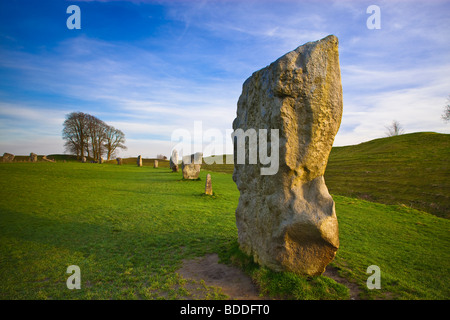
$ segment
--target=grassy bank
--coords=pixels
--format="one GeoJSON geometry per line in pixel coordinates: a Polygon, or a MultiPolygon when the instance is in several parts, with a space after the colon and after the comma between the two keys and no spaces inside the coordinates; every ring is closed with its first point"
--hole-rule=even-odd
{"type": "MultiPolygon", "coordinates": [[[[409,207],[425,211],[444,218],[450,218],[450,135],[423,132],[378,139],[357,145],[332,148],[325,174],[325,180],[330,193],[362,199],[377,203],[405,205],[409,207]]],[[[228,173],[233,173],[233,165],[224,160],[222,164],[204,165],[209,170],[228,173]]]]}
{"type": "Polygon", "coordinates": [[[431,213],[440,217],[450,218],[450,135],[433,133],[415,133],[374,140],[354,146],[332,148],[325,176],[330,193],[365,199],[374,202],[389,204],[401,204],[431,213]]]}

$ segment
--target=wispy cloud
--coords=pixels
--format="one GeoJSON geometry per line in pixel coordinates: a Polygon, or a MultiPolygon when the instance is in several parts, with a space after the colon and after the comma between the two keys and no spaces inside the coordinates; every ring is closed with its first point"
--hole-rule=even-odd
{"type": "Polygon", "coordinates": [[[42,154],[49,154],[59,150],[60,154],[63,150],[63,143],[61,138],[62,124],[64,120],[64,111],[56,111],[42,106],[34,105],[27,105],[20,103],[6,103],[0,102],[0,149],[4,152],[9,152],[15,154],[28,154],[31,152],[42,154]]]}
{"type": "Polygon", "coordinates": [[[397,73],[395,78],[399,81],[392,81],[387,75],[379,74],[379,77],[368,77],[375,82],[371,88],[370,81],[361,81],[360,86],[355,83],[355,90],[362,88],[365,93],[360,95],[352,94],[344,95],[344,113],[340,131],[337,135],[335,145],[346,145],[359,143],[384,136],[385,132],[385,127],[395,120],[399,121],[407,133],[422,131],[448,132],[449,128],[440,118],[448,91],[450,65],[445,65],[442,69],[426,72],[420,69],[397,73]],[[388,84],[381,87],[377,85],[379,80],[381,82],[386,76],[388,84]],[[420,79],[425,79],[425,85],[420,79]]]}
{"type": "MultiPolygon", "coordinates": [[[[13,70],[16,75],[21,78],[21,87],[27,90],[56,93],[76,100],[66,105],[63,112],[80,111],[91,113],[124,131],[130,141],[152,137],[165,140],[169,144],[172,131],[178,128],[191,125],[196,121],[203,121],[214,127],[229,128],[235,114],[235,106],[240,86],[224,79],[218,79],[207,84],[176,75],[177,66],[162,60],[145,50],[128,44],[116,44],[82,37],[67,40],[52,52],[40,54],[17,52],[8,52],[0,66],[13,70]],[[125,57],[134,56],[131,61],[125,57]],[[112,52],[106,55],[100,52],[112,52]],[[236,96],[230,98],[230,92],[236,96]]],[[[39,106],[25,107],[23,100],[10,105],[3,104],[0,118],[12,117],[23,124],[29,125],[28,119],[36,118],[31,127],[55,135],[60,135],[64,114],[51,122],[44,115],[49,112],[39,106]]],[[[13,137],[12,131],[3,131],[3,137],[13,137]]]]}

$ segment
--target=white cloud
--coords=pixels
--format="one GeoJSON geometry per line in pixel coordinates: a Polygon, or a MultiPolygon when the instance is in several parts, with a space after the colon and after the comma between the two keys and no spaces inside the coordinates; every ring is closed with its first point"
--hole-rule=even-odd
{"type": "Polygon", "coordinates": [[[28,155],[32,152],[40,155],[57,154],[62,154],[64,149],[64,143],[60,137],[53,136],[37,135],[33,135],[33,138],[27,137],[17,137],[15,133],[21,134],[13,129],[6,132],[0,129],[0,135],[2,138],[0,141],[0,153],[2,154],[5,152],[11,153],[17,155],[28,155]],[[7,138],[10,136],[14,137],[11,139],[7,138]]]}
{"type": "Polygon", "coordinates": [[[450,133],[450,127],[441,120],[441,115],[443,111],[447,95],[447,91],[446,83],[450,83],[447,72],[442,78],[447,78],[447,82],[433,82],[426,86],[396,90],[376,92],[348,100],[344,100],[344,112],[340,130],[335,140],[335,145],[338,146],[355,144],[385,136],[386,128],[384,127],[391,124],[393,120],[399,121],[407,133],[426,131],[431,131],[443,133],[450,133]]]}

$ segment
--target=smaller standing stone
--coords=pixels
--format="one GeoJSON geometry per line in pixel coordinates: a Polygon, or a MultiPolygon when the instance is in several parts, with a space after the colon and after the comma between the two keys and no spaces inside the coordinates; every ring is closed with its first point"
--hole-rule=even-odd
{"type": "Polygon", "coordinates": [[[142,157],[140,154],[137,159],[137,165],[138,167],[142,167],[142,157]]]}
{"type": "Polygon", "coordinates": [[[122,158],[119,157],[117,158],[116,159],[118,165],[122,165],[122,158]]]}
{"type": "Polygon", "coordinates": [[[52,163],[57,162],[53,159],[49,159],[44,155],[42,158],[43,161],[50,162],[54,162],[52,163]]]}
{"type": "Polygon", "coordinates": [[[178,172],[179,167],[178,166],[178,153],[176,149],[174,149],[170,158],[170,168],[171,168],[173,172],[178,172]]]}
{"type": "Polygon", "coordinates": [[[193,180],[198,179],[201,170],[202,158],[203,154],[200,152],[195,153],[195,154],[187,156],[183,156],[182,162],[182,166],[183,178],[188,180],[193,180]]]}
{"type": "Polygon", "coordinates": [[[154,160],[154,168],[158,168],[158,160],[154,160]]]}
{"type": "Polygon", "coordinates": [[[102,157],[100,156],[98,160],[99,165],[100,164],[103,164],[103,160],[104,161],[102,157]]]}
{"type": "Polygon", "coordinates": [[[201,165],[202,165],[203,154],[202,152],[198,152],[194,154],[194,164],[201,165]]]}
{"type": "Polygon", "coordinates": [[[30,153],[30,162],[37,162],[38,159],[37,154],[33,153],[30,153]]]}
{"type": "Polygon", "coordinates": [[[15,156],[12,154],[8,153],[4,153],[3,156],[3,162],[12,162],[14,160],[15,156]]]}
{"type": "Polygon", "coordinates": [[[205,190],[205,194],[209,195],[213,195],[212,184],[211,179],[211,175],[209,174],[208,173],[206,177],[205,190]]]}
{"type": "Polygon", "coordinates": [[[87,159],[86,161],[86,157],[83,156],[81,159],[82,164],[83,163],[86,163],[87,159]]]}

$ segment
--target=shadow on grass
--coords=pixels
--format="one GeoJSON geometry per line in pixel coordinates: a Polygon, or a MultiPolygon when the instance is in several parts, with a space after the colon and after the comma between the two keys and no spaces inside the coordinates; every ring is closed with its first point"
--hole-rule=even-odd
{"type": "MultiPolygon", "coordinates": [[[[164,265],[170,268],[179,263],[184,258],[203,251],[200,247],[208,248],[210,243],[218,239],[207,239],[201,231],[181,230],[174,231],[148,230],[148,232],[131,232],[123,228],[128,227],[126,219],[106,217],[103,225],[77,221],[59,221],[22,212],[4,211],[0,217],[0,231],[3,237],[41,244],[46,246],[60,247],[75,252],[80,252],[86,257],[94,255],[100,259],[121,259],[135,255],[139,255],[138,260],[144,263],[155,262],[155,257],[159,258],[159,267],[164,265]],[[174,254],[178,249],[183,247],[183,255],[174,254]]],[[[4,246],[1,251],[3,252],[8,249],[4,246]]]]}

